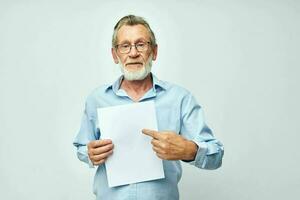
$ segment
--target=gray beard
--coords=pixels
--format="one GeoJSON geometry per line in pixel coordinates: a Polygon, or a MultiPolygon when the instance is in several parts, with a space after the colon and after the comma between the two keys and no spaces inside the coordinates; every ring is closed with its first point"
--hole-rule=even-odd
{"type": "Polygon", "coordinates": [[[149,56],[148,61],[146,63],[140,70],[136,71],[128,71],[124,65],[119,61],[119,66],[123,75],[124,75],[124,79],[127,80],[131,81],[138,80],[142,80],[146,78],[151,71],[152,65],[152,56],[153,55],[149,56]]]}

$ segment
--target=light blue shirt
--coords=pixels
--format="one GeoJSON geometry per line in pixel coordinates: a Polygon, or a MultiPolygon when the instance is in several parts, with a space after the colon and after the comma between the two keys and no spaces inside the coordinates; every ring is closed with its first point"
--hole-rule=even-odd
{"type": "MultiPolygon", "coordinates": [[[[153,100],[155,104],[157,120],[158,131],[166,130],[173,131],[181,135],[185,138],[194,141],[198,146],[198,150],[194,161],[190,161],[189,163],[199,168],[208,169],[215,169],[221,167],[224,150],[223,146],[213,135],[211,131],[205,123],[202,108],[197,102],[190,92],[183,88],[167,82],[159,80],[152,74],[153,86],[140,100],[140,102],[153,100]]],[[[182,170],[180,161],[173,161],[163,160],[163,165],[165,178],[156,180],[143,182],[121,186],[109,188],[107,181],[105,164],[100,165],[97,169],[94,179],[93,191],[98,199],[105,200],[179,200],[178,186],[177,186],[182,174],[182,170]]],[[[120,86],[123,77],[121,76],[117,81],[109,85],[105,85],[94,90],[87,98],[80,129],[73,144],[77,147],[77,154],[79,159],[91,166],[91,162],[88,157],[87,152],[87,144],[93,140],[101,139],[101,131],[98,126],[97,108],[126,104],[135,103],[120,86]]],[[[120,120],[127,116],[120,116],[120,120]]]]}

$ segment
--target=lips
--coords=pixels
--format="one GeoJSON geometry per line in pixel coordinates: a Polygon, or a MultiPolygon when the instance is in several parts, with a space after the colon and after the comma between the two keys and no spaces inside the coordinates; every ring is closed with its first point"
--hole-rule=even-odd
{"type": "Polygon", "coordinates": [[[144,63],[138,62],[129,62],[131,63],[127,63],[126,66],[129,65],[137,65],[138,64],[142,65],[144,63]]]}

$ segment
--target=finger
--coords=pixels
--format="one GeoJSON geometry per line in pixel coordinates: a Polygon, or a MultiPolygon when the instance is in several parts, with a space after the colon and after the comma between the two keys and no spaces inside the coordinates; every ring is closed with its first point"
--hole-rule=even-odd
{"type": "Polygon", "coordinates": [[[152,149],[157,153],[161,154],[161,155],[166,153],[163,149],[156,147],[153,146],[152,149]]]}
{"type": "Polygon", "coordinates": [[[92,141],[87,145],[90,147],[95,148],[103,146],[109,144],[110,144],[113,142],[109,139],[102,139],[100,140],[96,140],[92,141]]]}
{"type": "Polygon", "coordinates": [[[156,139],[159,139],[160,133],[158,131],[147,129],[142,129],[142,131],[144,134],[156,139]]]}
{"type": "Polygon", "coordinates": [[[103,164],[106,160],[107,159],[102,159],[102,160],[95,162],[93,162],[94,165],[98,165],[103,164]]]}
{"type": "Polygon", "coordinates": [[[164,142],[159,140],[153,139],[152,139],[151,143],[154,147],[158,148],[165,149],[169,146],[164,142]]]}
{"type": "Polygon", "coordinates": [[[97,155],[92,156],[91,159],[92,160],[95,162],[97,162],[103,159],[107,159],[113,152],[112,150],[110,151],[109,151],[105,153],[97,155]]]}
{"type": "Polygon", "coordinates": [[[156,152],[157,157],[159,157],[161,159],[165,159],[165,156],[163,154],[157,153],[156,152]]]}
{"type": "Polygon", "coordinates": [[[107,144],[107,145],[92,149],[91,151],[93,155],[98,155],[109,151],[113,149],[114,145],[112,144],[107,144]]]}

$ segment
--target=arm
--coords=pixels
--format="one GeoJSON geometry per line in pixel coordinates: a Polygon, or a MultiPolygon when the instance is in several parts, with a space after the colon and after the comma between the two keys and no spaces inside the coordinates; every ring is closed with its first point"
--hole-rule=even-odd
{"type": "Polygon", "coordinates": [[[188,93],[183,100],[182,107],[182,123],[180,133],[181,135],[189,140],[193,141],[198,147],[196,155],[194,160],[189,163],[197,167],[205,169],[215,169],[219,168],[222,164],[222,160],[224,153],[224,149],[223,144],[214,137],[211,130],[209,128],[205,123],[204,115],[203,110],[192,95],[188,93]]]}
{"type": "Polygon", "coordinates": [[[82,118],[81,125],[80,129],[73,143],[74,146],[77,147],[77,157],[82,161],[86,163],[91,167],[104,163],[108,156],[112,154],[113,145],[111,140],[99,140],[97,139],[101,136],[95,125],[95,117],[91,117],[92,113],[87,111],[89,111],[87,104],[82,118]]]}
{"type": "Polygon", "coordinates": [[[182,116],[182,123],[181,130],[179,135],[174,132],[170,131],[158,131],[143,129],[142,132],[147,135],[151,136],[153,138],[151,142],[154,150],[159,158],[167,160],[182,160],[191,164],[195,165],[197,167],[207,169],[215,169],[220,167],[222,163],[222,159],[224,151],[223,149],[223,145],[213,137],[210,129],[206,126],[204,122],[203,113],[201,107],[197,104],[195,100],[191,95],[187,95],[183,101],[182,116]]]}

